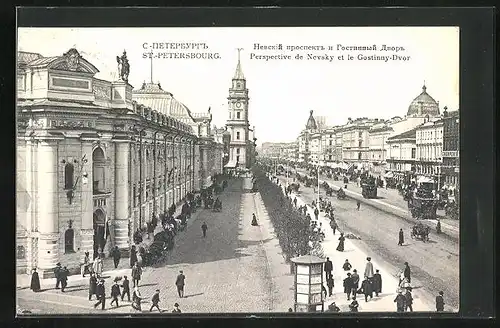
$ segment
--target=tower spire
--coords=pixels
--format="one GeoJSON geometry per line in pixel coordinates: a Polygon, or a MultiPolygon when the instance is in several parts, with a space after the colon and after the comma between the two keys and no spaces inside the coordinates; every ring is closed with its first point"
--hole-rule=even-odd
{"type": "Polygon", "coordinates": [[[237,48],[238,54],[238,61],[234,77],[232,78],[235,79],[241,79],[241,80],[245,79],[244,75],[242,71],[240,60],[240,53],[243,48],[237,48]]]}

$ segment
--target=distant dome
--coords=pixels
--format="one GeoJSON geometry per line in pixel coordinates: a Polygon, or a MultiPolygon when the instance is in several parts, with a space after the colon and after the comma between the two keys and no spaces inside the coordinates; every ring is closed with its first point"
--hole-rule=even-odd
{"type": "Polygon", "coordinates": [[[306,125],[306,129],[309,130],[316,130],[317,128],[316,120],[314,119],[313,114],[313,110],[310,110],[310,115],[306,125]]]}
{"type": "Polygon", "coordinates": [[[408,109],[407,116],[414,116],[412,115],[425,116],[427,115],[432,116],[439,116],[439,106],[438,102],[433,99],[426,91],[427,87],[423,85],[421,94],[414,99],[411,103],[408,109]]]}

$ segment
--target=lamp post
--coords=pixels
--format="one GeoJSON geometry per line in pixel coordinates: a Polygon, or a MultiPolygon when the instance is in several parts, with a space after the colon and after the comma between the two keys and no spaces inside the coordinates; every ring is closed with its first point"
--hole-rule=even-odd
{"type": "Polygon", "coordinates": [[[295,266],[295,277],[294,281],[295,299],[294,308],[295,306],[295,312],[324,312],[324,303],[322,290],[323,282],[323,266],[324,260],[318,257],[311,255],[305,255],[291,259],[291,261],[295,266]]]}
{"type": "Polygon", "coordinates": [[[317,190],[318,188],[317,197],[317,204],[319,204],[320,198],[320,184],[319,177],[320,179],[319,168],[319,164],[318,162],[317,171],[317,190]]]}

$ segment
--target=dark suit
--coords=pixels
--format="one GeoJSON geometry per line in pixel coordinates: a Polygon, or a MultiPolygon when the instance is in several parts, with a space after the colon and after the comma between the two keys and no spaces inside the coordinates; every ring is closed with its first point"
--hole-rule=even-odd
{"type": "Polygon", "coordinates": [[[128,301],[130,301],[130,291],[129,282],[131,282],[127,279],[122,282],[122,290],[121,299],[123,302],[125,294],[127,295],[128,301]]]}
{"type": "Polygon", "coordinates": [[[98,284],[96,290],[96,294],[99,301],[95,304],[94,303],[94,307],[96,307],[99,305],[101,305],[103,311],[105,308],[105,299],[106,301],[105,289],[104,284],[98,284]]]}
{"type": "Polygon", "coordinates": [[[114,284],[111,289],[111,292],[112,300],[110,304],[116,303],[117,308],[119,306],[118,302],[118,298],[120,295],[120,289],[119,285],[115,284],[114,284]]]}

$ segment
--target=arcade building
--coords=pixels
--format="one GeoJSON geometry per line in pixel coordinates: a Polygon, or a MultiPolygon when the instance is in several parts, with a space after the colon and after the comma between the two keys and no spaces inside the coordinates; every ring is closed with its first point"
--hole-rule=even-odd
{"type": "Polygon", "coordinates": [[[78,271],[85,252],[95,255],[99,251],[108,256],[110,249],[116,246],[127,255],[135,231],[146,226],[153,216],[165,213],[172,204],[179,205],[188,192],[197,191],[210,185],[211,177],[222,172],[223,145],[215,141],[210,126],[212,117],[210,113],[193,113],[158,84],[144,83],[141,89],[135,91],[128,81],[129,67],[125,52],[119,70],[119,79],[111,82],[95,78],[98,68],[82,57],[74,47],[61,56],[45,57],[36,53],[18,52],[17,81],[17,165],[16,200],[17,206],[16,239],[17,272],[30,272],[32,268],[37,268],[41,276],[49,276],[58,261],[72,271],[78,271]]]}

